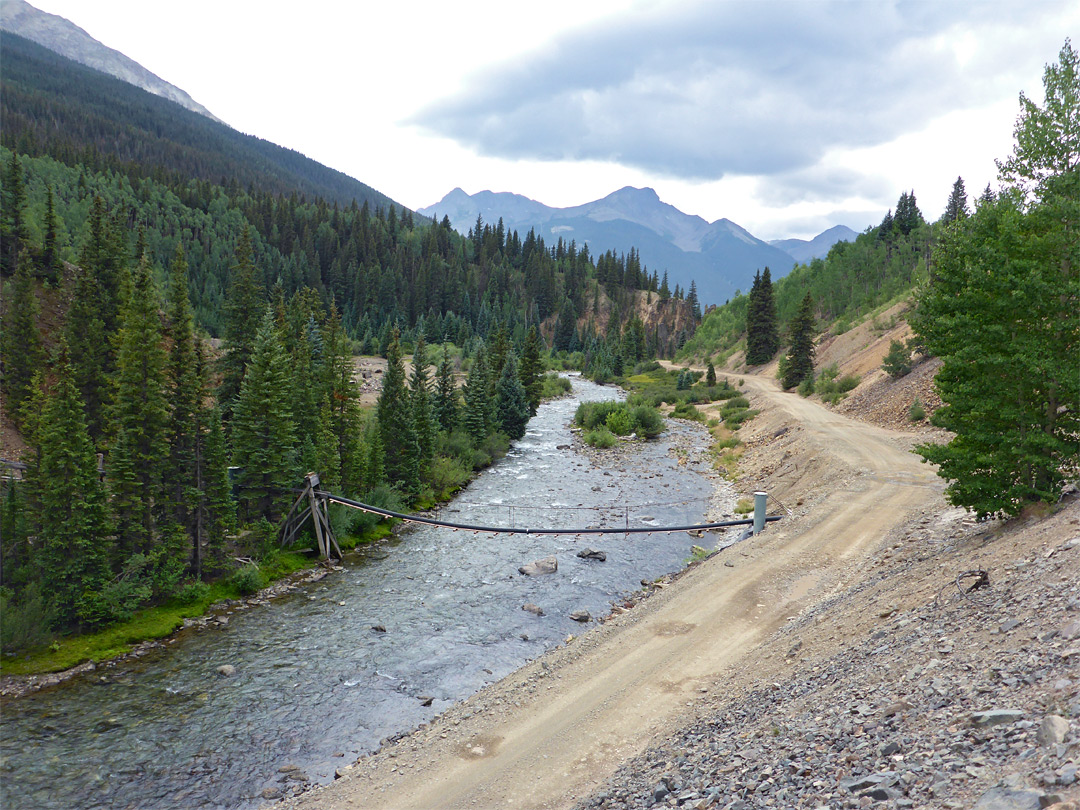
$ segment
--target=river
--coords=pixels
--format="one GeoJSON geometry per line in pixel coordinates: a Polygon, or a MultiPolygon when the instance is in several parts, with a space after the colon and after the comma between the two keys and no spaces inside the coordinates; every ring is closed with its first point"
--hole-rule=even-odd
{"type": "MultiPolygon", "coordinates": [[[[574,609],[604,616],[615,599],[640,587],[640,582],[682,568],[695,541],[685,533],[610,535],[495,535],[419,527],[349,557],[342,570],[268,604],[231,613],[225,627],[181,632],[162,650],[69,680],[57,687],[5,703],[0,758],[0,793],[5,808],[249,808],[261,805],[260,794],[289,778],[322,783],[332,780],[335,769],[378,747],[383,738],[407,731],[586,628],[568,618],[574,609]],[[524,577],[517,566],[554,554],[560,567],[552,576],[524,577]],[[579,559],[575,553],[588,545],[606,551],[607,562],[579,559]],[[520,608],[530,601],[546,613],[539,617],[520,608]],[[236,668],[231,678],[216,672],[225,663],[236,668]]],[[[474,524],[532,526],[684,525],[703,521],[712,483],[670,452],[673,440],[705,441],[703,429],[673,419],[660,439],[613,453],[575,452],[568,426],[579,401],[616,398],[620,392],[575,377],[573,396],[543,404],[520,441],[440,513],[450,521],[474,524]]]]}

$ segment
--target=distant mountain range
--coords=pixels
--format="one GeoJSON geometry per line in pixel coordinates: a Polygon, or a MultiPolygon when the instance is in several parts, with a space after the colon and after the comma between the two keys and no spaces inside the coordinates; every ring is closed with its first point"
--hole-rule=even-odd
{"type": "Polygon", "coordinates": [[[768,266],[775,280],[787,273],[795,263],[810,260],[806,257],[823,256],[836,241],[854,239],[855,231],[840,225],[809,241],[784,239],[780,245],[763,242],[732,221],[723,218],[711,223],[698,216],[689,215],[662,201],[653,189],[625,187],[599,200],[570,208],[554,208],[514,193],[483,191],[471,196],[458,187],[434,205],[417,210],[421,215],[448,217],[456,230],[465,233],[475,224],[478,216],[491,225],[502,219],[505,227],[524,235],[531,227],[550,245],[561,239],[587,245],[594,256],[610,250],[623,254],[635,247],[649,270],[655,270],[662,276],[666,270],[671,288],[678,284],[686,290],[693,279],[702,304],[721,304],[739,289],[748,290],[755,272],[768,266]]]}
{"type": "Polygon", "coordinates": [[[73,61],[112,76],[154,94],[170,100],[190,110],[220,122],[218,118],[184,91],[157,76],[125,55],[106,46],[92,37],[83,29],[62,17],[44,12],[21,0],[0,0],[0,29],[26,38],[73,61]]]}
{"type": "Polygon", "coordinates": [[[769,244],[786,252],[799,263],[807,263],[815,258],[824,257],[834,244],[841,241],[853,241],[858,234],[852,229],[842,225],[838,225],[827,230],[810,240],[791,239],[775,240],[770,240],[769,244]]]}

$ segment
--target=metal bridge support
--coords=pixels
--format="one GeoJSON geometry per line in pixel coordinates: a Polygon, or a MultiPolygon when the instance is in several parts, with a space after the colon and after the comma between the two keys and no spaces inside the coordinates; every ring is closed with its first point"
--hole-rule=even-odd
{"type": "Polygon", "coordinates": [[[755,506],[754,511],[753,534],[758,534],[764,529],[766,522],[766,509],[767,493],[762,491],[758,491],[754,493],[754,502],[755,506]]]}

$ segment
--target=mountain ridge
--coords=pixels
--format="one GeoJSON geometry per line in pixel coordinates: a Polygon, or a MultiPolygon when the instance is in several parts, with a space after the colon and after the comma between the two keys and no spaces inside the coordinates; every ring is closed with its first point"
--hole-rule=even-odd
{"type": "Polygon", "coordinates": [[[45,12],[22,0],[0,0],[0,29],[21,36],[77,63],[114,77],[160,97],[165,98],[221,124],[227,124],[194,99],[185,91],[161,78],[122,53],[103,44],[80,27],[63,17],[45,12]]]}

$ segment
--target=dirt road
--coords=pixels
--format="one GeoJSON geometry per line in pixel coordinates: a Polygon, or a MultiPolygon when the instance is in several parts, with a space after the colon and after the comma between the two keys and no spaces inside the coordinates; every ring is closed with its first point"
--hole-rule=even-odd
{"type": "Polygon", "coordinates": [[[782,430],[787,447],[773,490],[784,502],[799,503],[794,515],[761,534],[691,570],[663,592],[476,696],[460,711],[346,770],[341,780],[289,802],[291,808],[543,808],[568,806],[602,782],[621,762],[645,749],[652,735],[674,723],[702,693],[723,691],[726,668],[753,650],[757,642],[807,606],[828,596],[860,574],[859,565],[912,511],[936,498],[941,489],[933,470],[903,448],[896,434],[845,418],[797,395],[781,393],[772,380],[747,376],[744,388],[764,413],[742,430],[765,446],[782,430]]]}

